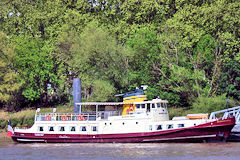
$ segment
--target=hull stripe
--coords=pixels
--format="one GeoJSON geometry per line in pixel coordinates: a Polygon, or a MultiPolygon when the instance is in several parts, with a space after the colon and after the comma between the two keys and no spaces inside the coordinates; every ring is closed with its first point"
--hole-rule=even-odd
{"type": "Polygon", "coordinates": [[[18,141],[25,142],[46,142],[42,139],[25,139],[17,138],[18,141]]]}
{"type": "Polygon", "coordinates": [[[171,140],[175,140],[188,139],[192,139],[203,138],[207,138],[216,137],[216,134],[212,135],[208,135],[200,136],[196,136],[182,137],[169,138],[155,139],[146,139],[142,141],[147,141],[145,142],[150,141],[158,141],[171,140]]]}

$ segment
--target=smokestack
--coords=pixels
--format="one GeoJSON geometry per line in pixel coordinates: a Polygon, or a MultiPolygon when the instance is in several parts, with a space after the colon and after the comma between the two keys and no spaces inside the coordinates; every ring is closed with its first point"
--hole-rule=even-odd
{"type": "Polygon", "coordinates": [[[73,81],[73,98],[74,110],[73,108],[74,113],[79,113],[79,106],[78,106],[74,103],[78,103],[81,102],[81,79],[77,78],[74,78],[73,81]]]}

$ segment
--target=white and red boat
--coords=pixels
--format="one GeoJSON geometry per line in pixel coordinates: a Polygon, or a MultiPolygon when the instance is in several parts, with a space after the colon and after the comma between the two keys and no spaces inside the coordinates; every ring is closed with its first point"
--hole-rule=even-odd
{"type": "Polygon", "coordinates": [[[40,113],[38,109],[36,112],[34,125],[30,128],[26,129],[15,128],[12,138],[14,141],[21,142],[78,142],[91,142],[95,143],[102,142],[174,142],[178,141],[187,142],[195,141],[222,140],[227,138],[232,129],[235,124],[235,117],[225,117],[224,119],[208,118],[207,114],[192,114],[185,117],[176,117],[171,120],[169,118],[166,100],[154,99],[150,101],[146,101],[146,95],[138,93],[126,94],[123,102],[111,102],[103,103],[101,102],[77,103],[80,109],[79,114],[61,113],[40,113]],[[95,106],[95,111],[88,112],[83,110],[92,110],[95,106]]]}

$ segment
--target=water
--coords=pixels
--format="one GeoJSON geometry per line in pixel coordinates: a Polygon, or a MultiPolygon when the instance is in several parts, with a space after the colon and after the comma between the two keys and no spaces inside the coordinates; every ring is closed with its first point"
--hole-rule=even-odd
{"type": "Polygon", "coordinates": [[[6,142],[2,141],[0,144],[0,159],[10,159],[14,160],[19,159],[35,160],[62,159],[78,159],[85,160],[83,159],[100,160],[125,159],[147,159],[152,160],[157,159],[166,160],[182,160],[191,159],[198,160],[202,159],[215,160],[225,160],[227,159],[236,160],[240,159],[240,143],[102,143],[104,144],[96,143],[79,143],[69,144],[71,143],[63,144],[58,143],[52,144],[37,143],[29,144],[25,144],[10,142],[6,142]]]}

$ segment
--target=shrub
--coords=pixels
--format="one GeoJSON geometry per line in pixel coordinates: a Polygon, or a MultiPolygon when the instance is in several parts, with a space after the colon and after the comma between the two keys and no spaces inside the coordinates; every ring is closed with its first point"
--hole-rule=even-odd
{"type": "Polygon", "coordinates": [[[228,106],[227,108],[226,103],[226,99],[228,99],[225,94],[221,95],[212,97],[203,97],[197,98],[195,102],[193,103],[193,107],[192,111],[195,113],[209,113],[220,110],[232,107],[234,106],[234,101],[231,99],[229,99],[228,106]]]}
{"type": "Polygon", "coordinates": [[[173,107],[169,107],[169,111],[168,109],[169,113],[169,119],[173,119],[171,118],[181,116],[186,116],[186,112],[185,108],[179,108],[173,107]]]}
{"type": "Polygon", "coordinates": [[[1,119],[0,122],[0,129],[2,129],[6,128],[7,124],[8,124],[7,120],[1,119]]]}

